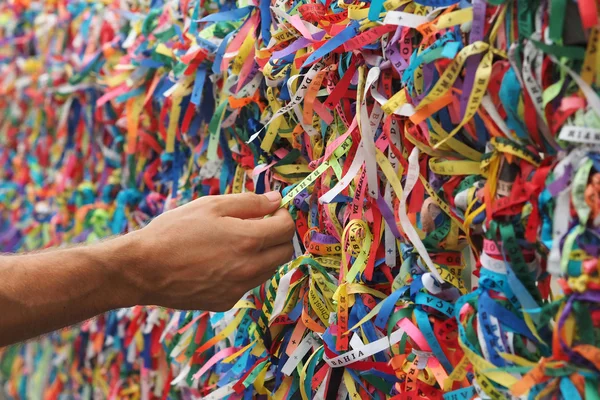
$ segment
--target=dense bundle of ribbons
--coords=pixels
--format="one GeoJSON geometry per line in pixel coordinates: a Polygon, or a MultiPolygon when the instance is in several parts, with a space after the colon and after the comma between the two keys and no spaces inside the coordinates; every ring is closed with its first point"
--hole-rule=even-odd
{"type": "Polygon", "coordinates": [[[178,312],[149,307],[119,310],[28,343],[0,350],[0,380],[10,398],[247,399],[412,399],[597,398],[600,375],[600,141],[600,33],[596,0],[380,0],[354,1],[310,0],[48,1],[8,0],[0,5],[0,250],[18,252],[94,240],[138,228],[165,210],[209,194],[280,190],[297,226],[294,261],[280,267],[273,279],[248,293],[230,312],[178,312]]]}

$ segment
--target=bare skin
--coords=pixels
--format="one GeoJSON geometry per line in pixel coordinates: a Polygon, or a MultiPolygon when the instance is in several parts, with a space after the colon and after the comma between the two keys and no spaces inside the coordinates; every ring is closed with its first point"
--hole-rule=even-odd
{"type": "Polygon", "coordinates": [[[53,250],[23,255],[0,255],[0,346],[22,341],[84,320],[113,309],[138,305],[157,305],[170,308],[218,311],[226,311],[247,291],[268,280],[278,266],[290,260],[293,252],[291,241],[295,226],[287,211],[278,209],[281,198],[279,193],[272,192],[265,195],[246,194],[205,197],[164,213],[140,230],[93,245],[53,250]]]}

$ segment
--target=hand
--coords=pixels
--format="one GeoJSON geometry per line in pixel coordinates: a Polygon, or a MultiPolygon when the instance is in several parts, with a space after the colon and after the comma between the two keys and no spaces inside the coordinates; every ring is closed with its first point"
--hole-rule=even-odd
{"type": "Polygon", "coordinates": [[[136,291],[138,304],[155,305],[178,309],[195,309],[211,311],[224,311],[230,309],[244,293],[268,280],[279,266],[289,261],[293,253],[292,239],[295,229],[295,224],[287,211],[283,209],[278,210],[281,198],[279,193],[271,192],[264,195],[257,195],[253,193],[204,197],[160,215],[144,228],[125,236],[134,242],[132,248],[139,249],[138,261],[123,270],[124,278],[136,291]],[[266,219],[261,217],[275,213],[266,219]]]}

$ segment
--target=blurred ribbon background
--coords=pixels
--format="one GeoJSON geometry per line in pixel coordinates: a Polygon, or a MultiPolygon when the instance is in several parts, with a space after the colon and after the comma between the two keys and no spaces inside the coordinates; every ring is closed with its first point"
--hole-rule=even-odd
{"type": "Polygon", "coordinates": [[[387,0],[355,1],[333,0],[143,1],[7,0],[0,7],[0,251],[18,252],[93,241],[139,228],[159,213],[205,195],[280,190],[297,227],[294,260],[224,313],[182,312],[146,306],[119,310],[23,344],[0,349],[0,381],[8,398],[33,399],[222,399],[413,399],[600,398],[600,280],[597,260],[600,252],[600,31],[596,0],[387,0]]]}

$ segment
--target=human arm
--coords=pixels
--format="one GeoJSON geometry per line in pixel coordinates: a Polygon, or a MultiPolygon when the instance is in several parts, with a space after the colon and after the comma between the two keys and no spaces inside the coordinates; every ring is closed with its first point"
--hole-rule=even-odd
{"type": "Polygon", "coordinates": [[[294,224],[286,210],[278,210],[280,195],[273,192],[267,195],[247,194],[205,197],[164,213],[140,230],[92,245],[53,250],[22,255],[0,255],[0,347],[79,322],[112,309],[139,305],[156,305],[178,309],[227,310],[248,290],[266,281],[273,273],[276,267],[290,260],[293,251],[290,241],[294,231],[294,224]],[[260,218],[273,213],[272,217],[260,218]]]}

